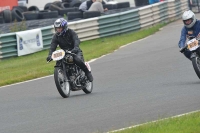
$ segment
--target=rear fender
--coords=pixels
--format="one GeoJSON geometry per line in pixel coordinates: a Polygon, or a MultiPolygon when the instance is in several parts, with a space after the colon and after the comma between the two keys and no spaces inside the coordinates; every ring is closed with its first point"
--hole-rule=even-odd
{"type": "Polygon", "coordinates": [[[90,72],[91,70],[91,68],[88,62],[85,62],[85,64],[87,67],[90,72]]]}

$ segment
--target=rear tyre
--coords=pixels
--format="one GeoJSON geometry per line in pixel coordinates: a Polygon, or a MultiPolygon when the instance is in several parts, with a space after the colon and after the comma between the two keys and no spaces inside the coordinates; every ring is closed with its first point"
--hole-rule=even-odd
{"type": "Polygon", "coordinates": [[[44,19],[53,18],[57,18],[58,16],[58,11],[57,11],[43,10],[41,12],[40,10],[38,14],[39,16],[38,15],[39,19],[44,19]]]}
{"type": "Polygon", "coordinates": [[[25,19],[24,16],[20,10],[21,9],[15,8],[12,9],[12,15],[13,13],[12,17],[13,15],[13,20],[17,19],[15,20],[20,21],[21,21],[25,19]]]}
{"type": "Polygon", "coordinates": [[[50,7],[52,3],[48,3],[44,6],[44,10],[49,10],[50,7]]]}
{"type": "Polygon", "coordinates": [[[28,9],[28,11],[40,11],[38,7],[36,6],[30,6],[28,9]]]}
{"type": "Polygon", "coordinates": [[[8,9],[6,9],[2,11],[2,13],[4,20],[5,23],[9,23],[12,22],[12,12],[8,9]]]}
{"type": "Polygon", "coordinates": [[[54,78],[57,89],[60,94],[63,98],[66,98],[70,96],[70,84],[68,79],[67,76],[65,80],[65,78],[63,69],[59,67],[55,67],[54,74],[54,78]]]}
{"type": "Polygon", "coordinates": [[[93,82],[91,82],[87,81],[86,85],[87,86],[82,89],[86,94],[90,94],[92,92],[93,88],[93,82]]]}
{"type": "Polygon", "coordinates": [[[40,17],[39,16],[38,12],[34,11],[27,11],[29,12],[24,12],[22,13],[24,16],[26,20],[36,20],[40,17]]]}
{"type": "Polygon", "coordinates": [[[199,79],[200,79],[200,58],[198,57],[194,57],[196,58],[192,58],[192,61],[193,67],[199,79]]]}
{"type": "Polygon", "coordinates": [[[83,18],[85,19],[90,18],[97,17],[101,16],[101,13],[98,11],[88,11],[83,13],[83,18]]]}

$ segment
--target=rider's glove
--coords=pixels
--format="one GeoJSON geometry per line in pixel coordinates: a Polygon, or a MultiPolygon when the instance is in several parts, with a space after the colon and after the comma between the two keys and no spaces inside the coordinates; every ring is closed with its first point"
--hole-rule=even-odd
{"type": "Polygon", "coordinates": [[[78,51],[78,50],[74,48],[74,49],[71,50],[71,53],[77,53],[78,51]]]}
{"type": "Polygon", "coordinates": [[[184,53],[186,50],[187,49],[183,47],[182,49],[181,47],[179,51],[182,53],[184,53]]]}
{"type": "Polygon", "coordinates": [[[46,60],[50,62],[52,59],[50,54],[46,59],[46,60]]]}

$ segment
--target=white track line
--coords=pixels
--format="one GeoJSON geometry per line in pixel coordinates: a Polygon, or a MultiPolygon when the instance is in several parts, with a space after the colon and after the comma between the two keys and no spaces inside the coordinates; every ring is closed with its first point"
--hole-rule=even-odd
{"type": "Polygon", "coordinates": [[[132,126],[124,128],[123,128],[116,130],[108,132],[106,133],[112,133],[121,131],[134,128],[140,126],[148,124],[157,122],[172,118],[175,118],[187,115],[198,112],[200,112],[200,110],[196,110],[198,111],[193,111],[188,113],[182,114],[167,118],[157,120],[145,123],[132,126]]]}

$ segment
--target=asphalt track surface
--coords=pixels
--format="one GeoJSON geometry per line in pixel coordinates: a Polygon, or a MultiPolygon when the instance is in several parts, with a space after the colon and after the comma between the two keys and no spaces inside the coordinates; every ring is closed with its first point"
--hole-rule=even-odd
{"type": "Polygon", "coordinates": [[[123,47],[116,51],[100,58],[90,63],[94,78],[94,89],[92,94],[86,95],[83,91],[71,92],[71,96],[64,100],[57,91],[54,83],[53,76],[5,87],[0,87],[0,133],[93,133],[105,132],[114,130],[159,119],[173,116],[197,110],[200,110],[200,82],[193,69],[191,62],[180,53],[177,45],[182,27],[182,20],[171,23],[155,34],[146,38],[123,47]]]}

